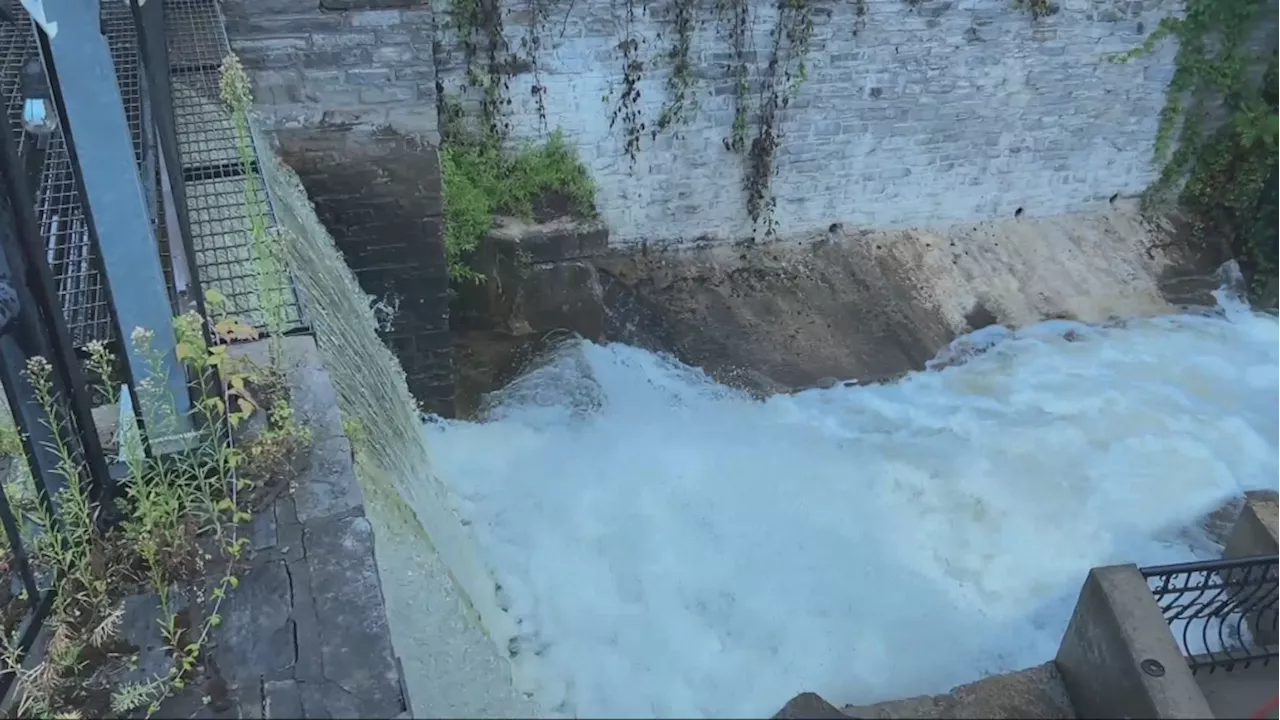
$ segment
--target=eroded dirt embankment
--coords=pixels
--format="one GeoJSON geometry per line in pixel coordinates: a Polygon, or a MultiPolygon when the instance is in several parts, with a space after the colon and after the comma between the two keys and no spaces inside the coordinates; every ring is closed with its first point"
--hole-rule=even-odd
{"type": "Polygon", "coordinates": [[[505,225],[487,243],[480,260],[490,282],[463,295],[458,319],[461,410],[474,406],[476,395],[510,379],[549,333],[568,330],[594,340],[620,341],[669,352],[731,384],[767,394],[841,380],[876,381],[920,368],[956,336],[995,322],[1014,328],[1048,318],[1070,318],[1087,322],[1168,312],[1177,304],[1204,302],[1215,281],[1203,279],[1219,259],[1190,256],[1168,226],[1142,218],[1133,207],[1116,207],[1105,213],[987,222],[934,230],[864,231],[833,226],[823,235],[762,245],[610,250],[601,229],[568,223],[537,227],[505,225]]]}

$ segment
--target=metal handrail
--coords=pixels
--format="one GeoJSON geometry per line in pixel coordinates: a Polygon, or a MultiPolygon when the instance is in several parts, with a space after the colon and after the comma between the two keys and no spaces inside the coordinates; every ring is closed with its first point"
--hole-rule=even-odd
{"type": "MultiPolygon", "coordinates": [[[[34,204],[11,133],[0,131],[0,185],[4,186],[0,203],[0,306],[0,380],[20,433],[38,498],[50,522],[57,523],[59,491],[67,483],[52,441],[71,450],[80,461],[73,466],[84,470],[91,495],[102,507],[111,505],[116,493],[94,422],[89,394],[44,256],[44,249],[34,217],[34,204]],[[23,372],[34,357],[43,357],[52,367],[53,397],[60,417],[49,418],[23,372]]],[[[22,534],[4,488],[0,484],[0,517],[19,576],[32,606],[19,631],[17,651],[21,657],[30,650],[52,604],[56,590],[56,577],[42,589],[32,566],[22,534]]],[[[0,696],[7,692],[16,677],[11,668],[0,674],[0,696]]]]}
{"type": "Polygon", "coordinates": [[[1276,554],[1192,562],[1142,568],[1141,573],[1145,577],[1166,621],[1177,638],[1193,672],[1222,670],[1227,671],[1257,663],[1267,664],[1278,656],[1275,641],[1277,629],[1277,598],[1280,591],[1280,568],[1276,554]]]}

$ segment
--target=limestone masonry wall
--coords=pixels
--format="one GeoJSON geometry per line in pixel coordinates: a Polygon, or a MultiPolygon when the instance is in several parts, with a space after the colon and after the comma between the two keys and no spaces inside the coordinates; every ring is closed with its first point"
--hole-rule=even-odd
{"type": "Polygon", "coordinates": [[[317,210],[364,292],[373,298],[381,337],[395,353],[405,373],[408,387],[425,410],[450,417],[454,398],[449,322],[448,271],[442,242],[440,173],[436,148],[388,129],[320,129],[281,129],[277,134],[281,156],[300,176],[317,210]]]}
{"type": "Polygon", "coordinates": [[[420,135],[433,144],[438,143],[435,77],[432,57],[433,25],[431,10],[415,0],[223,0],[223,8],[232,49],[239,56],[253,79],[259,105],[274,127],[388,125],[401,132],[420,135]]]}
{"type": "MultiPolygon", "coordinates": [[[[1151,156],[1159,116],[1172,70],[1172,42],[1129,64],[1109,63],[1108,56],[1138,46],[1163,16],[1178,9],[1177,0],[1064,0],[1041,19],[1011,0],[804,0],[814,19],[804,79],[781,114],[772,183],[775,230],[782,235],[824,231],[835,222],[851,227],[942,225],[1025,214],[1043,216],[1102,208],[1112,197],[1137,194],[1153,179],[1151,156]]],[[[598,206],[614,243],[744,238],[753,234],[743,183],[747,153],[726,150],[735,120],[737,61],[726,32],[725,7],[739,7],[732,0],[633,0],[499,0],[483,7],[500,7],[505,48],[498,53],[509,79],[505,110],[514,140],[535,139],[560,128],[599,184],[598,206]],[[668,90],[677,3],[691,7],[689,98],[697,105],[686,118],[653,137],[668,90]],[[625,149],[627,121],[610,122],[624,81],[622,40],[636,39],[639,145],[633,163],[625,149]],[[544,86],[542,116],[533,87],[544,86]]],[[[261,100],[277,126],[385,124],[438,144],[437,81],[447,97],[462,97],[466,61],[448,0],[298,0],[226,0],[232,44],[253,74],[261,100]]],[[[750,92],[746,145],[756,137],[778,11],[771,0],[742,0],[748,12],[745,56],[750,92]]],[[[488,62],[483,50],[472,64],[488,62]]]]}
{"type": "Polygon", "coordinates": [[[283,155],[301,177],[366,293],[393,310],[382,336],[395,349],[424,408],[451,412],[447,282],[443,248],[439,109],[457,103],[474,118],[479,109],[476,88],[466,89],[468,53],[458,30],[470,23],[472,81],[496,68],[505,85],[498,104],[513,144],[562,130],[596,181],[598,208],[612,245],[759,238],[767,228],[785,237],[911,226],[934,226],[1095,210],[1143,190],[1153,178],[1152,147],[1172,68],[1172,42],[1131,63],[1111,63],[1110,56],[1137,47],[1179,0],[1063,0],[1042,18],[1027,9],[1045,0],[793,0],[813,13],[803,81],[790,88],[781,71],[771,71],[780,9],[772,0],[480,0],[479,20],[454,17],[454,0],[224,0],[231,45],[252,75],[266,126],[281,135],[283,155]],[[686,116],[656,133],[670,90],[673,46],[683,36],[690,41],[686,116]],[[752,142],[760,135],[762,105],[784,84],[771,172],[753,173],[752,142]],[[769,177],[763,222],[752,222],[746,187],[752,177],[769,177]],[[745,18],[743,53],[735,53],[727,27],[732,16],[745,18]],[[615,116],[624,88],[634,104],[615,116]],[[493,28],[500,28],[502,43],[489,55],[493,28]],[[691,32],[676,31],[680,10],[691,32]],[[739,92],[738,71],[745,73],[746,98],[739,92]],[[736,135],[746,147],[729,148],[736,135]]]}
{"type": "MultiPolygon", "coordinates": [[[[1131,64],[1109,63],[1107,55],[1135,47],[1175,5],[1173,1],[1064,0],[1056,13],[1038,20],[1009,0],[872,0],[845,2],[807,0],[814,23],[805,79],[782,115],[774,181],[778,234],[824,231],[833,223],[865,227],[946,224],[1011,216],[1020,208],[1039,216],[1104,207],[1112,196],[1139,193],[1153,178],[1150,154],[1172,66],[1172,46],[1131,64]]],[[[614,243],[745,237],[751,233],[743,190],[743,157],[724,148],[734,122],[733,54],[715,7],[695,0],[691,95],[700,107],[688,121],[651,139],[666,93],[676,2],[650,0],[543,0],[533,3],[502,3],[507,45],[525,58],[531,6],[542,9],[536,67],[544,92],[546,129],[563,128],[599,184],[598,204],[614,243]],[[609,124],[623,79],[621,43],[628,30],[638,41],[641,147],[633,168],[623,149],[623,120],[609,124]]],[[[753,111],[760,107],[760,78],[766,74],[779,2],[748,0],[753,111]]],[[[436,69],[447,96],[464,80],[463,56],[446,16],[451,0],[436,0],[436,69]]],[[[527,62],[510,85],[512,133],[533,138],[543,131],[533,94],[534,74],[527,62]]],[[[754,117],[746,143],[756,136],[754,117]]]]}

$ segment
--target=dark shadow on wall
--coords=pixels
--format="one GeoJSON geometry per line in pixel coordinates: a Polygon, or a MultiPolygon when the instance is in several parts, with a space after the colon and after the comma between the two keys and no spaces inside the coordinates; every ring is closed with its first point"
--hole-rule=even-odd
{"type": "Polygon", "coordinates": [[[276,132],[283,160],[295,170],[364,292],[371,296],[380,325],[379,334],[397,356],[406,375],[408,386],[423,410],[446,417],[454,416],[453,365],[449,326],[449,284],[443,237],[442,188],[437,148],[387,129],[334,128],[285,129],[276,132]]]}

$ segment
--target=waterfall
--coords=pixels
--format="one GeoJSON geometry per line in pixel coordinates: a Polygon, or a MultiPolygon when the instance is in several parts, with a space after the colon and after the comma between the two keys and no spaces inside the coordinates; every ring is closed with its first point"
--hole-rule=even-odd
{"type": "Polygon", "coordinates": [[[1160,563],[1213,555],[1220,549],[1201,519],[1252,488],[1275,488],[1277,473],[1278,322],[1222,293],[1217,310],[1093,326],[1056,320],[1017,330],[992,327],[952,342],[927,369],[883,386],[840,385],[756,401],[667,356],[621,345],[565,341],[517,381],[487,398],[483,421],[421,421],[396,360],[377,335],[374,313],[292,172],[263,152],[264,171],[306,309],[346,418],[361,427],[357,454],[395,641],[417,709],[437,715],[768,716],[799,690],[814,690],[836,702],[861,703],[942,691],[985,674],[1021,669],[1052,658],[1088,568],[1115,562],[1160,563]]]}
{"type": "Polygon", "coordinates": [[[1276,488],[1279,340],[1276,321],[1221,293],[1218,310],[1097,325],[1055,320],[1017,330],[989,328],[953,342],[928,369],[885,385],[839,386],[755,401],[668,357],[625,346],[568,341],[513,384],[489,397],[484,422],[433,422],[426,427],[436,471],[477,540],[516,632],[506,639],[517,681],[547,712],[590,717],[768,717],[799,691],[812,690],[837,703],[864,704],[928,693],[1052,660],[1088,569],[1114,563],[1152,564],[1216,556],[1221,548],[1201,520],[1249,489],[1276,488]]]}

